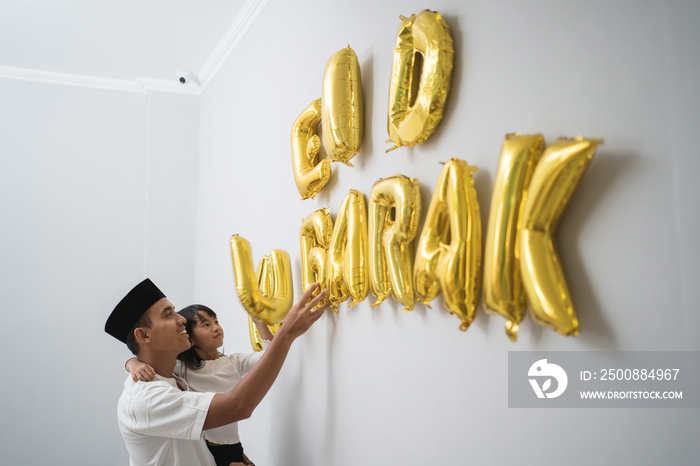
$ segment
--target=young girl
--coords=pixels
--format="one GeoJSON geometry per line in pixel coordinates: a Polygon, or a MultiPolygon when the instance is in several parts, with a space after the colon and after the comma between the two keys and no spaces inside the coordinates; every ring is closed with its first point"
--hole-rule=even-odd
{"type": "MultiPolygon", "coordinates": [[[[174,372],[176,376],[184,380],[192,391],[224,393],[230,391],[259,360],[262,353],[224,355],[218,350],[223,344],[223,330],[219,323],[215,312],[206,306],[195,304],[178,311],[186,320],[186,329],[192,344],[191,348],[180,354],[174,372]]],[[[204,436],[217,466],[228,466],[238,464],[253,464],[244,453],[239,437],[237,422],[228,425],[204,431],[204,436]]],[[[156,373],[151,366],[142,362],[135,358],[130,358],[125,365],[134,380],[150,381],[156,373]]],[[[273,336],[265,324],[255,322],[265,348],[273,336]]]]}

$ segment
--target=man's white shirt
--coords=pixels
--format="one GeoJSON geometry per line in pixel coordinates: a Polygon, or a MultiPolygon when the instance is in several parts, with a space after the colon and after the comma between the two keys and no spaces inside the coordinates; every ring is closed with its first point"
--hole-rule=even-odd
{"type": "Polygon", "coordinates": [[[179,389],[175,378],[167,378],[157,375],[152,381],[146,382],[141,381],[135,382],[128,376],[118,403],[118,422],[120,431],[129,453],[131,466],[215,466],[215,462],[205,443],[202,430],[214,393],[207,393],[183,391],[179,389]]]}

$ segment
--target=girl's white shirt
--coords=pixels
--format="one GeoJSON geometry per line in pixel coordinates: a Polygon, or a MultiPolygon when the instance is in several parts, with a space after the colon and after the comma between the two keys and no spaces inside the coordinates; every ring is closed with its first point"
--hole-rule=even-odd
{"type": "MultiPolygon", "coordinates": [[[[186,368],[183,362],[178,360],[174,371],[175,375],[182,379],[187,383],[189,390],[197,392],[204,392],[225,393],[233,389],[252,368],[258,362],[269,342],[263,339],[263,351],[249,354],[239,353],[222,356],[215,360],[205,360],[203,366],[198,369],[186,368]]],[[[235,444],[240,442],[237,423],[232,423],[224,426],[204,431],[204,436],[207,441],[217,444],[235,444]]]]}

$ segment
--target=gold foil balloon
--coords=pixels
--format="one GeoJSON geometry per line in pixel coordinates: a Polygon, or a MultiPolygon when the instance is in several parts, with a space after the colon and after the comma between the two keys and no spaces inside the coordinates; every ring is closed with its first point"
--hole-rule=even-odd
{"type": "MultiPolygon", "coordinates": [[[[272,281],[273,274],[271,273],[270,256],[264,256],[258,265],[256,276],[260,290],[264,296],[269,296],[273,293],[274,285],[272,281]]],[[[263,351],[263,346],[262,339],[251,314],[248,314],[250,342],[252,347],[255,352],[263,351]]],[[[266,326],[274,336],[282,323],[280,323],[266,326]]]]}
{"type": "MultiPolygon", "coordinates": [[[[263,346],[262,339],[251,315],[249,313],[249,332],[252,349],[256,352],[259,352],[263,350],[263,346]]],[[[268,327],[273,336],[275,335],[281,324],[276,324],[268,326],[268,327]]]]}
{"type": "Polygon", "coordinates": [[[517,333],[526,309],[525,293],[523,289],[519,262],[520,226],[519,222],[525,199],[535,167],[544,152],[545,141],[541,134],[528,135],[510,134],[505,136],[492,196],[484,256],[484,273],[483,302],[486,312],[499,314],[507,319],[506,333],[512,341],[517,341],[517,333]]]}
{"type": "MultiPolygon", "coordinates": [[[[259,352],[263,350],[263,344],[262,339],[258,330],[251,316],[249,314],[249,330],[251,342],[252,347],[255,352],[259,352]]],[[[280,324],[276,324],[267,326],[273,336],[275,335],[281,326],[281,322],[280,324]]]]}
{"type": "Polygon", "coordinates": [[[304,291],[314,283],[319,283],[320,287],[317,289],[319,293],[325,286],[327,271],[327,262],[328,250],[333,230],[333,223],[328,209],[320,209],[303,219],[300,231],[300,239],[302,291],[304,291]]]}
{"type": "Polygon", "coordinates": [[[358,153],[362,142],[363,130],[363,98],[360,68],[358,59],[354,51],[349,46],[337,52],[329,59],[324,72],[322,92],[322,116],[323,144],[328,157],[334,161],[338,161],[352,167],[350,160],[358,153]]]}
{"type": "Polygon", "coordinates": [[[414,306],[413,271],[413,241],[417,233],[420,222],[422,205],[418,180],[400,175],[376,181],[371,192],[369,206],[369,245],[370,279],[371,290],[378,297],[374,308],[390,295],[405,307],[405,311],[411,311],[414,306]]]}
{"type": "Polygon", "coordinates": [[[252,349],[256,352],[259,352],[263,350],[262,340],[258,331],[252,318],[249,313],[248,317],[249,317],[248,321],[249,325],[249,333],[251,345],[252,349]]]}
{"type": "Polygon", "coordinates": [[[246,311],[258,320],[268,325],[281,323],[293,304],[292,274],[289,256],[284,250],[272,250],[270,254],[264,257],[258,269],[258,274],[254,273],[252,254],[249,241],[237,235],[233,235],[230,242],[237,292],[240,300],[246,311]],[[259,284],[263,280],[268,280],[269,284],[262,286],[269,292],[263,293],[259,284]]]}
{"type": "Polygon", "coordinates": [[[310,104],[298,117],[294,123],[291,134],[291,141],[294,175],[297,188],[302,197],[302,200],[315,197],[327,183],[331,174],[330,161],[326,159],[318,161],[321,144],[320,138],[316,133],[321,120],[321,99],[317,99],[310,104]]]}
{"type": "Polygon", "coordinates": [[[578,137],[573,139],[559,139],[547,147],[534,172],[523,208],[519,258],[524,288],[533,317],[537,322],[550,327],[564,335],[577,335],[579,331],[579,324],[553,239],[560,217],[591,160],[598,146],[603,141],[578,137]]]}
{"type": "Polygon", "coordinates": [[[388,122],[389,139],[396,145],[387,151],[403,146],[411,146],[425,141],[435,130],[443,115],[445,103],[449,92],[454,59],[453,42],[449,32],[449,28],[439,13],[426,10],[409,18],[400,17],[402,22],[398,32],[393,58],[390,87],[388,122]]]}
{"type": "Polygon", "coordinates": [[[350,190],[349,194],[345,196],[338,213],[333,230],[328,251],[327,280],[328,298],[333,309],[337,312],[338,305],[351,297],[353,306],[364,300],[369,292],[367,209],[363,194],[356,190],[350,190]]]}
{"type": "Polygon", "coordinates": [[[464,161],[454,158],[445,164],[436,185],[419,240],[414,265],[414,273],[417,299],[427,305],[442,291],[444,301],[448,311],[461,319],[460,330],[466,331],[475,316],[480,294],[481,282],[481,222],[478,202],[472,174],[477,171],[478,167],[470,166],[464,161]]]}

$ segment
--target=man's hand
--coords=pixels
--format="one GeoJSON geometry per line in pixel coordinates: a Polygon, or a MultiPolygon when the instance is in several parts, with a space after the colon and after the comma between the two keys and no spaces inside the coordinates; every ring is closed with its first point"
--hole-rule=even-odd
{"type": "Polygon", "coordinates": [[[313,283],[306,291],[298,302],[293,305],[285,318],[278,334],[283,331],[294,340],[303,334],[310,328],[313,323],[317,321],[329,306],[329,301],[326,299],[327,291],[323,290],[314,298],[313,293],[321,286],[317,283],[313,283]]]}
{"type": "Polygon", "coordinates": [[[213,396],[204,424],[203,430],[219,427],[227,424],[249,418],[267,393],[277,377],[280,371],[294,340],[306,332],[314,322],[318,320],[329,306],[325,289],[314,298],[313,294],[318,288],[319,284],[312,284],[298,302],[290,309],[279,330],[259,361],[237,385],[229,393],[218,393],[213,396]]]}

